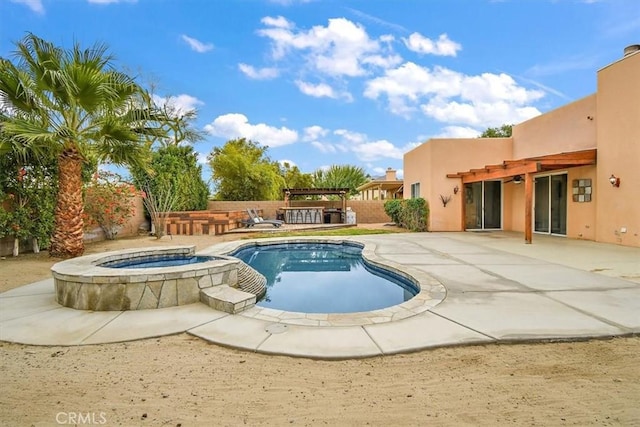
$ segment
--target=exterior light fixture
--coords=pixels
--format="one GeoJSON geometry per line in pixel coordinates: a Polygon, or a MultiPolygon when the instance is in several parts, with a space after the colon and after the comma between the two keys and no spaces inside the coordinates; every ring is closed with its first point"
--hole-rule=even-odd
{"type": "Polygon", "coordinates": [[[514,184],[518,184],[522,183],[522,177],[521,175],[517,175],[515,176],[514,176],[512,181],[513,181],[514,184]]]}
{"type": "Polygon", "coordinates": [[[614,174],[611,174],[609,181],[613,187],[619,187],[620,185],[620,178],[615,176],[614,174]]]}
{"type": "Polygon", "coordinates": [[[459,191],[459,187],[460,186],[456,185],[453,190],[454,194],[457,194],[459,191]]]}

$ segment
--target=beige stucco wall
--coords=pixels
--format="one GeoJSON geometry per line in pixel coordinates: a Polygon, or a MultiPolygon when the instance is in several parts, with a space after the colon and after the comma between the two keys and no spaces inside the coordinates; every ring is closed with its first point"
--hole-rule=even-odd
{"type": "MultiPolygon", "coordinates": [[[[419,182],[421,186],[421,196],[429,201],[431,209],[430,231],[453,231],[461,229],[461,197],[453,195],[453,188],[459,180],[446,178],[446,174],[499,163],[505,160],[517,159],[597,148],[597,165],[558,170],[553,173],[567,172],[569,192],[567,206],[567,237],[640,247],[640,78],[640,52],[636,52],[598,71],[598,92],[594,94],[522,123],[514,127],[512,138],[491,140],[485,139],[432,139],[404,155],[405,198],[411,197],[411,184],[419,182]],[[583,203],[573,202],[571,195],[573,179],[592,179],[593,201],[583,203]],[[621,186],[617,188],[610,185],[609,178],[612,173],[621,178],[621,186]],[[440,194],[453,197],[445,209],[439,199],[440,194]]],[[[524,231],[524,186],[506,182],[503,186],[503,230],[524,231]]]]}
{"type": "MultiPolygon", "coordinates": [[[[595,200],[588,202],[572,202],[572,183],[574,179],[592,179],[592,192],[597,192],[596,173],[596,166],[585,166],[554,171],[551,174],[567,174],[568,189],[567,214],[567,237],[580,239],[595,240],[596,224],[596,205],[595,200]]],[[[503,203],[503,229],[515,231],[524,232],[525,205],[524,184],[516,184],[510,182],[503,185],[503,192],[504,196],[503,203]]],[[[537,176],[550,175],[548,172],[534,175],[537,176]]]]}
{"type": "Polygon", "coordinates": [[[513,158],[516,159],[583,150],[596,148],[596,127],[597,123],[596,108],[596,95],[594,94],[519,124],[513,127],[513,158]]]}
{"type": "Polygon", "coordinates": [[[569,192],[567,204],[567,237],[572,238],[590,240],[596,240],[596,202],[594,197],[591,202],[574,202],[572,195],[572,184],[575,179],[592,179],[592,195],[599,193],[598,183],[596,178],[597,170],[597,166],[585,166],[583,167],[571,168],[567,170],[568,174],[568,186],[569,192]]]}
{"type": "Polygon", "coordinates": [[[406,153],[404,157],[404,198],[411,198],[411,184],[420,183],[421,196],[428,201],[431,213],[430,218],[429,231],[458,231],[462,230],[461,223],[462,203],[461,192],[454,196],[453,190],[455,186],[462,187],[460,179],[447,178],[447,174],[465,171],[474,168],[480,168],[486,165],[501,163],[504,159],[512,159],[512,138],[468,138],[466,139],[432,139],[406,153]],[[444,207],[439,195],[451,196],[451,201],[444,207]]]}
{"type": "Polygon", "coordinates": [[[602,69],[598,73],[597,121],[598,155],[598,167],[597,178],[599,190],[595,195],[597,206],[597,221],[596,240],[632,246],[640,246],[640,59],[640,51],[622,59],[602,69]],[[612,173],[622,180],[619,188],[612,187],[607,181],[612,173]]]}

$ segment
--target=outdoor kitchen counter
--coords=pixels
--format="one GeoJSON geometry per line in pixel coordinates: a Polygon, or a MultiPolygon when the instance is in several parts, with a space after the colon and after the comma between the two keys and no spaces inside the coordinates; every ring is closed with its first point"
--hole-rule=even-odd
{"type": "Polygon", "coordinates": [[[286,223],[295,224],[320,224],[324,222],[324,207],[284,207],[280,209],[283,210],[285,214],[284,218],[286,223]]]}

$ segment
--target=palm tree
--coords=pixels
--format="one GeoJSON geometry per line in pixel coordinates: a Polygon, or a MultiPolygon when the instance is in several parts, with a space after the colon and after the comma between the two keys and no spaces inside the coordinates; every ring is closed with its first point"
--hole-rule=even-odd
{"type": "Polygon", "coordinates": [[[349,188],[349,194],[354,195],[358,193],[357,188],[368,181],[369,177],[362,168],[351,165],[332,165],[327,169],[318,169],[313,174],[313,183],[315,188],[349,188]]]}
{"type": "Polygon", "coordinates": [[[84,252],[82,181],[81,175],[83,163],[92,160],[117,164],[144,164],[148,150],[142,138],[142,134],[157,133],[157,129],[148,125],[153,113],[143,107],[145,93],[132,78],[114,69],[105,45],[97,44],[88,49],[81,49],[77,43],[67,51],[30,33],[16,44],[16,64],[4,58],[0,58],[0,116],[2,132],[9,137],[0,140],[0,152],[26,146],[33,153],[53,153],[57,158],[59,170],[59,187],[55,210],[55,226],[49,251],[51,256],[64,257],[78,256],[84,252]]]}

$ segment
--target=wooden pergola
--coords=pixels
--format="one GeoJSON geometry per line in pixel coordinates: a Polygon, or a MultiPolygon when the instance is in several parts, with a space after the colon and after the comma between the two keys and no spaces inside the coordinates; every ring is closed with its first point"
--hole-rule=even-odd
{"type": "Polygon", "coordinates": [[[342,206],[342,213],[346,212],[347,204],[347,195],[349,191],[349,188],[283,188],[285,207],[289,207],[291,197],[300,196],[312,196],[333,195],[337,195],[341,198],[342,206]]]}
{"type": "MultiPolygon", "coordinates": [[[[596,164],[597,149],[586,150],[533,157],[516,160],[506,160],[500,164],[488,165],[479,169],[471,169],[467,171],[447,174],[447,178],[459,178],[462,182],[462,200],[465,200],[464,189],[464,184],[483,181],[510,178],[518,176],[524,177],[525,189],[525,243],[531,243],[532,239],[533,181],[533,175],[540,172],[549,171],[596,164]]],[[[462,228],[465,229],[465,204],[462,202],[462,228]]]]}

